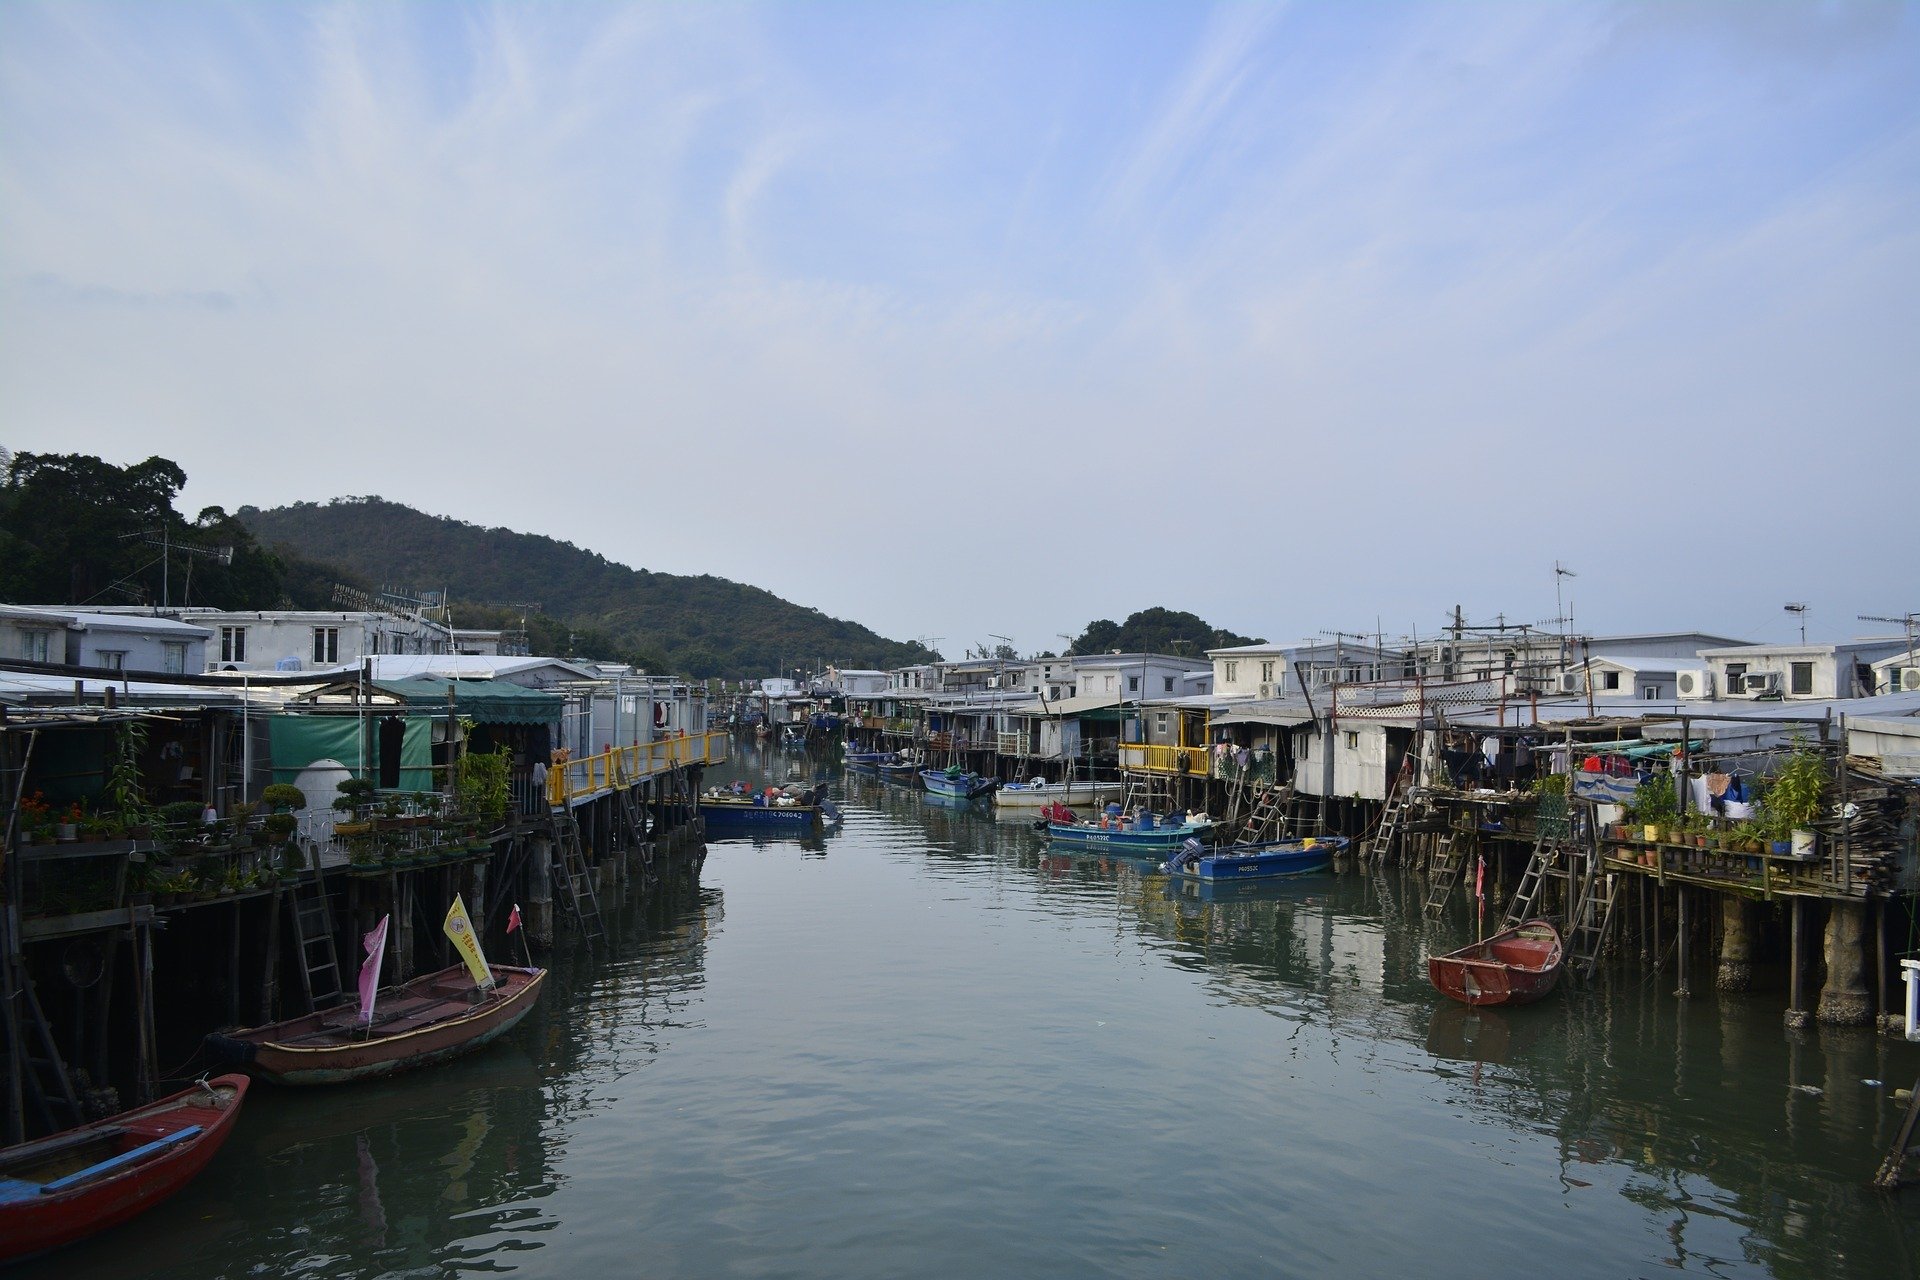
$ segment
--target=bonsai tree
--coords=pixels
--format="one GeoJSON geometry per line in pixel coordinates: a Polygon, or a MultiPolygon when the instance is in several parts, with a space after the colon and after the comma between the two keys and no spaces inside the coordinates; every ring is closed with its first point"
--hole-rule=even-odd
{"type": "Polygon", "coordinates": [[[372,795],[376,788],[373,780],[354,777],[349,777],[338,784],[337,797],[333,806],[336,810],[349,813],[370,803],[372,795]]]}
{"type": "Polygon", "coordinates": [[[283,783],[274,783],[263,789],[260,804],[272,814],[285,814],[305,809],[307,801],[304,792],[294,785],[283,783]]]}

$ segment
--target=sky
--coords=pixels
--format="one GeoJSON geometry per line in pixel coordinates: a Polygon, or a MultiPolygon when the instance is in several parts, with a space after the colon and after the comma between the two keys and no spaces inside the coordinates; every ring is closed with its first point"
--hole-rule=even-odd
{"type": "Polygon", "coordinates": [[[158,452],[188,471],[184,510],[376,494],[439,514],[559,537],[639,568],[729,577],[948,653],[1003,635],[1025,653],[1155,604],[1277,642],[1338,630],[1430,634],[1450,617],[1552,623],[1566,603],[1581,631],[1702,630],[1759,641],[1795,638],[1801,601],[1810,639],[1890,631],[1855,617],[1920,609],[1915,450],[1920,404],[1920,5],[1815,3],[1091,4],[32,4],[0,2],[0,446],[135,461],[158,452]]]}

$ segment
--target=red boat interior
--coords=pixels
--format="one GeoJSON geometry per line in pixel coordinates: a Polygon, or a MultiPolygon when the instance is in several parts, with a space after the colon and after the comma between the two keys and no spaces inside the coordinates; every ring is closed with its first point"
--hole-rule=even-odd
{"type": "Polygon", "coordinates": [[[224,1110],[232,1105],[237,1091],[228,1085],[209,1085],[207,1091],[163,1111],[131,1114],[111,1125],[77,1131],[19,1147],[0,1160],[0,1202],[20,1200],[71,1188],[162,1156],[216,1123],[224,1110]]]}

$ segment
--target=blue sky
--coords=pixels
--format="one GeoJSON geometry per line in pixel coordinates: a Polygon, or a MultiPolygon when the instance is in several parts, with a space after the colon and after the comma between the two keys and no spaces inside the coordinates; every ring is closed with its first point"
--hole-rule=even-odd
{"type": "Polygon", "coordinates": [[[999,632],[1034,650],[1093,619],[1160,603],[1277,640],[1333,628],[1431,631],[1457,602],[1474,618],[1551,618],[1556,558],[1570,565],[1578,622],[1601,631],[1691,626],[1760,639],[1797,634],[1781,603],[1807,599],[1811,635],[1856,634],[1854,615],[1920,609],[1913,453],[1920,380],[1920,9],[1894,4],[260,5],[0,4],[0,444],[181,461],[195,507],[378,493],[442,514],[552,534],[645,568],[736,577],[900,637],[946,636],[949,651],[999,632]]]}

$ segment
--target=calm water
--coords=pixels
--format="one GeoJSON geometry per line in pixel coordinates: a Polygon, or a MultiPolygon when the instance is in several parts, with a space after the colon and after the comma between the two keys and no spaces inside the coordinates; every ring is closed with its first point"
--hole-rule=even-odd
{"type": "MultiPolygon", "coordinates": [[[[1142,863],[1045,855],[1028,829],[849,778],[845,827],[818,845],[715,843],[701,873],[669,882],[619,916],[612,959],[562,953],[542,1006],[508,1043],[445,1069],[384,1085],[298,1093],[258,1087],[232,1141],[200,1181],[165,1209],[49,1261],[31,1275],[192,1277],[269,1275],[1052,1276],[1502,1276],[1544,1262],[1559,1276],[1913,1276],[1920,1256],[1920,1188],[1890,1199],[1865,1188],[1899,1117],[1889,1091],[1920,1074],[1920,1049],[1855,1033],[1787,1037],[1778,996],[1671,998],[1671,984],[1626,977],[1506,1015],[1444,1006],[1425,984],[1419,883],[1406,878],[1312,877],[1254,898],[1184,899],[1142,863]]],[[[1435,926],[1437,946],[1457,945],[1465,918],[1435,926]]]]}

